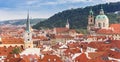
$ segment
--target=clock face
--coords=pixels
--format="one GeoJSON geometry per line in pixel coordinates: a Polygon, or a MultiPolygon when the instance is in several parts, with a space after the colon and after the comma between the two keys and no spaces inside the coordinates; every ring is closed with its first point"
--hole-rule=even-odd
{"type": "Polygon", "coordinates": [[[29,33],[26,33],[25,36],[25,40],[26,42],[30,42],[32,37],[33,36],[29,33]]]}

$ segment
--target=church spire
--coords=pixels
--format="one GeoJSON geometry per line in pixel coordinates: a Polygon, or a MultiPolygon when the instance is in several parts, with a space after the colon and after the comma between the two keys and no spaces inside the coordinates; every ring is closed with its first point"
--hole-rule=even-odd
{"type": "Polygon", "coordinates": [[[104,13],[103,7],[101,5],[100,14],[101,15],[105,14],[104,13]]]}
{"type": "Polygon", "coordinates": [[[66,28],[70,29],[68,28],[70,28],[69,24],[69,20],[67,18],[66,28]]]}
{"type": "Polygon", "coordinates": [[[30,32],[30,25],[29,14],[29,9],[28,11],[27,18],[26,27],[26,31],[29,32],[30,32]]]}

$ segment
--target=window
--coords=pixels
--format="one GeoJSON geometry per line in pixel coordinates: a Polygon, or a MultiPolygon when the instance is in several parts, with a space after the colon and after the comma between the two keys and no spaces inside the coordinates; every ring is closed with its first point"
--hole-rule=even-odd
{"type": "Polygon", "coordinates": [[[56,59],[53,60],[56,61],[56,59]]]}
{"type": "Polygon", "coordinates": [[[98,27],[101,28],[101,23],[98,23],[98,27]]]}
{"type": "Polygon", "coordinates": [[[83,45],[79,46],[82,48],[83,48],[83,45]]]}
{"type": "Polygon", "coordinates": [[[27,40],[30,41],[30,39],[27,40]]]}
{"type": "Polygon", "coordinates": [[[92,18],[91,21],[92,23],[92,18]]]}

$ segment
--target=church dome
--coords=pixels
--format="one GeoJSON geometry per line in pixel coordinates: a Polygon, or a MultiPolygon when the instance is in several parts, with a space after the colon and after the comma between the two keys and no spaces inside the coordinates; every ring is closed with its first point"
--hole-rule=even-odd
{"type": "Polygon", "coordinates": [[[95,20],[98,21],[108,21],[109,20],[107,16],[103,14],[104,15],[99,14],[101,15],[97,15],[95,20]]]}
{"type": "Polygon", "coordinates": [[[104,11],[101,7],[100,14],[96,16],[95,20],[95,24],[96,28],[103,28],[108,29],[109,25],[109,21],[108,17],[104,14],[104,11]]]}

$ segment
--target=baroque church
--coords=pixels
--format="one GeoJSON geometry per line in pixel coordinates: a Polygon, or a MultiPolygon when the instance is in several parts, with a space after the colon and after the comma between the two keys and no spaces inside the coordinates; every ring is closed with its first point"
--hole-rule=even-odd
{"type": "Polygon", "coordinates": [[[100,14],[96,16],[95,18],[94,13],[91,8],[90,12],[89,10],[88,23],[87,29],[89,33],[91,33],[96,29],[108,29],[109,27],[109,20],[107,16],[107,14],[106,16],[102,7],[101,8],[99,13],[100,14]]]}
{"type": "Polygon", "coordinates": [[[101,7],[99,14],[99,16],[98,14],[95,18],[94,13],[91,8],[90,12],[89,10],[88,23],[87,30],[90,35],[99,36],[105,36],[107,38],[115,40],[120,40],[120,27],[119,29],[120,25],[119,23],[113,24],[109,24],[109,19],[105,13],[104,12],[103,8],[101,7]]]}

